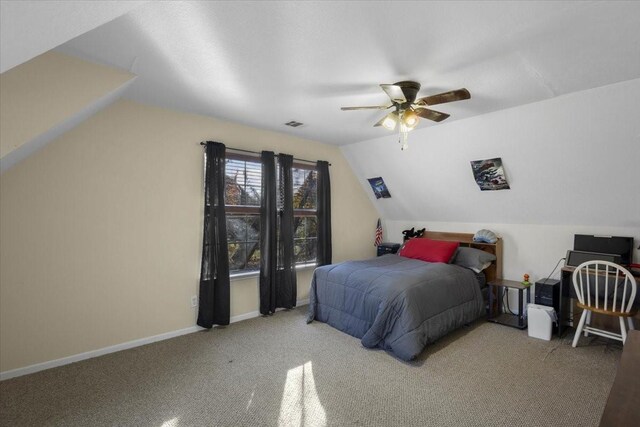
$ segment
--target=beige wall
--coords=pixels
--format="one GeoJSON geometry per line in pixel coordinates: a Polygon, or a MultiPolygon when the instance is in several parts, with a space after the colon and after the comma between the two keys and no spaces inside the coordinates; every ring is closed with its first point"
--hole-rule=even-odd
{"type": "Polygon", "coordinates": [[[56,52],[48,52],[31,60],[0,75],[0,158],[45,132],[68,119],[99,98],[117,89],[135,76],[128,72],[88,62],[56,52]]]}
{"type": "MultiPolygon", "coordinates": [[[[120,100],[3,174],[0,183],[0,370],[5,371],[191,326],[195,323],[196,310],[190,307],[190,297],[197,294],[201,245],[202,205],[202,149],[197,142],[212,138],[230,147],[291,153],[297,157],[331,161],[334,261],[368,257],[374,254],[372,239],[377,214],[338,148],[277,133],[255,129],[206,117],[176,112],[120,100]]],[[[257,278],[231,282],[232,317],[258,310],[257,278]]],[[[307,298],[311,271],[299,272],[299,299],[307,298]]]]}

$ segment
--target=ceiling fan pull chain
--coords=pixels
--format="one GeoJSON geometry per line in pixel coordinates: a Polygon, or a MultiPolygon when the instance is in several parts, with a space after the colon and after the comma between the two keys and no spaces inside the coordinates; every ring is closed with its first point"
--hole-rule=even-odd
{"type": "Polygon", "coordinates": [[[403,151],[407,149],[408,147],[407,138],[408,134],[408,130],[405,124],[401,122],[400,127],[399,138],[399,142],[401,145],[401,150],[403,151]]]}

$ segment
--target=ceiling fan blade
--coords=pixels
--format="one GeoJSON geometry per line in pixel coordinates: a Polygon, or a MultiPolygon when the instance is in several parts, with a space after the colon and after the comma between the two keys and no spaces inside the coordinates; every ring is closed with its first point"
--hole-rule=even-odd
{"type": "Polygon", "coordinates": [[[434,105],[452,102],[462,100],[470,99],[471,96],[468,90],[464,88],[456,90],[442,93],[418,99],[416,103],[420,105],[434,105]]]}
{"type": "Polygon", "coordinates": [[[387,115],[386,115],[379,120],[379,121],[374,124],[374,127],[378,127],[383,125],[382,124],[387,117],[387,115]]]}
{"type": "Polygon", "coordinates": [[[397,85],[389,84],[380,84],[380,86],[387,94],[392,101],[396,103],[403,103],[407,101],[407,100],[401,87],[397,85]]]}
{"type": "Polygon", "coordinates": [[[444,120],[451,116],[448,114],[429,109],[425,108],[416,108],[414,111],[418,116],[437,122],[443,121],[444,120]]]}
{"type": "Polygon", "coordinates": [[[389,105],[387,106],[368,106],[348,107],[341,107],[341,110],[345,111],[360,110],[366,110],[370,109],[375,110],[382,110],[390,108],[393,105],[389,105]]]}

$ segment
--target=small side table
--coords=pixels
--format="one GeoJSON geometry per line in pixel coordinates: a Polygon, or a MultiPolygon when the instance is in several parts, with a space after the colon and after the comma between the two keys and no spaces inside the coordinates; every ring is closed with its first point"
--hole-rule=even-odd
{"type": "Polygon", "coordinates": [[[526,286],[519,282],[511,280],[497,279],[488,283],[489,289],[489,306],[488,321],[514,327],[520,329],[524,329],[528,326],[523,300],[523,293],[526,289],[526,299],[528,304],[530,301],[530,289],[531,285],[526,286]],[[518,289],[518,314],[502,313],[502,303],[501,288],[518,289]],[[493,312],[494,304],[494,290],[497,298],[497,312],[493,312]]]}

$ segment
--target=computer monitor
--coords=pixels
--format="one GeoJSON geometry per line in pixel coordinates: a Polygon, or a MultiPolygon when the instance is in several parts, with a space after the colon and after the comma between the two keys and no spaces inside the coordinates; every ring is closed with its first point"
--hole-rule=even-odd
{"type": "Polygon", "coordinates": [[[625,265],[631,264],[634,245],[634,237],[632,237],[586,235],[576,234],[574,237],[574,250],[580,251],[620,255],[620,264],[625,265]]]}

